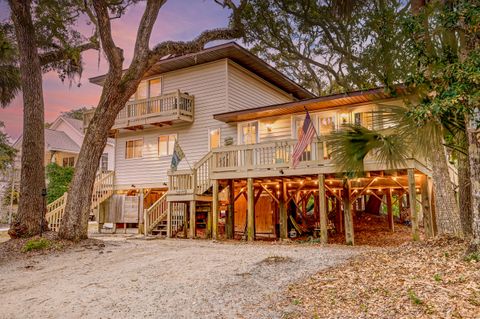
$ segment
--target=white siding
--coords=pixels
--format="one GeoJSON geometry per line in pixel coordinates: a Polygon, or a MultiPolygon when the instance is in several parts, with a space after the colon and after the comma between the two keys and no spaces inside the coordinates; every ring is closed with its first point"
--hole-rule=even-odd
{"type": "Polygon", "coordinates": [[[283,103],[293,101],[293,98],[284,92],[241,67],[233,62],[229,61],[228,66],[228,111],[233,111],[242,109],[246,109],[275,104],[283,103]]]}
{"type": "Polygon", "coordinates": [[[226,111],[226,59],[215,62],[163,74],[163,93],[169,93],[178,90],[194,95],[195,100],[194,111],[194,123],[175,124],[171,127],[155,128],[129,133],[122,133],[116,140],[115,168],[116,172],[116,189],[127,188],[133,184],[137,187],[161,187],[163,183],[167,181],[167,172],[170,167],[171,156],[158,157],[158,139],[159,135],[177,133],[179,143],[186,155],[187,160],[182,160],[178,169],[188,169],[187,159],[192,166],[208,152],[208,133],[210,128],[220,128],[222,145],[225,137],[230,136],[236,139],[236,126],[227,124],[213,119],[213,114],[226,111]],[[143,157],[138,159],[125,159],[125,141],[135,138],[144,138],[143,157]]]}
{"type": "Polygon", "coordinates": [[[263,119],[259,120],[259,141],[261,142],[283,140],[291,138],[291,116],[284,116],[282,117],[263,119]],[[269,133],[268,129],[268,125],[271,129],[269,133]]]}

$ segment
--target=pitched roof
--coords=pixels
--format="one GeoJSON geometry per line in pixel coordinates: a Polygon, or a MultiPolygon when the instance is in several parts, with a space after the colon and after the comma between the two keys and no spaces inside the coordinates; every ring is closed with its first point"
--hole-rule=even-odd
{"type": "Polygon", "coordinates": [[[72,118],[65,116],[60,116],[71,125],[78,131],[83,134],[83,121],[72,118]]]}
{"type": "Polygon", "coordinates": [[[65,151],[75,153],[80,153],[80,146],[75,143],[68,135],[61,131],[57,131],[49,129],[45,129],[45,148],[50,151],[65,151]]]}
{"type": "MultiPolygon", "coordinates": [[[[276,69],[246,49],[234,42],[227,43],[207,48],[199,52],[173,57],[166,58],[158,62],[146,73],[144,77],[154,76],[153,75],[167,72],[227,58],[233,61],[269,82],[275,85],[286,92],[293,95],[296,99],[304,99],[316,96],[293,81],[276,69]]],[[[94,77],[89,79],[91,83],[102,85],[106,75],[94,77]]]]}

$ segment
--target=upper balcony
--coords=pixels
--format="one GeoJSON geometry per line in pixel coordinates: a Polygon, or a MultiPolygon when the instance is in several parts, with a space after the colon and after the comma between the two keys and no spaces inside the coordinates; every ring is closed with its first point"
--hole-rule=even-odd
{"type": "Polygon", "coordinates": [[[123,109],[118,114],[112,129],[142,129],[147,126],[162,126],[180,122],[194,122],[194,96],[178,91],[166,94],[141,100],[129,101],[123,109]]]}

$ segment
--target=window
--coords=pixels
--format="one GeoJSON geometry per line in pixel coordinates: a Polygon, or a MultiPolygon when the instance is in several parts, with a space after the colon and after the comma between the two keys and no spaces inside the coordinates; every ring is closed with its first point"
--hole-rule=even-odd
{"type": "Polygon", "coordinates": [[[176,134],[171,134],[169,135],[164,135],[160,136],[158,141],[159,147],[158,145],[159,152],[159,156],[166,156],[173,155],[175,142],[176,138],[176,134]]]}
{"type": "Polygon", "coordinates": [[[241,124],[240,129],[240,140],[241,144],[254,144],[258,142],[258,122],[248,122],[250,123],[245,123],[241,124]]]}
{"type": "MultiPolygon", "coordinates": [[[[318,116],[318,134],[322,137],[326,136],[332,133],[336,128],[336,124],[335,126],[336,120],[335,115],[331,114],[324,114],[320,113],[318,116]]],[[[323,157],[325,159],[330,159],[331,157],[331,148],[327,143],[326,141],[323,141],[321,147],[322,147],[323,157]]]]}
{"type": "Polygon", "coordinates": [[[362,126],[368,129],[373,129],[373,112],[371,111],[367,112],[360,112],[354,113],[354,124],[360,126],[362,126]]]}
{"type": "Polygon", "coordinates": [[[139,158],[143,157],[142,156],[143,144],[143,139],[139,139],[135,140],[132,140],[126,141],[126,159],[139,158]]]}
{"type": "Polygon", "coordinates": [[[134,95],[130,98],[131,101],[145,99],[158,96],[161,95],[161,78],[157,78],[149,80],[144,80],[139,83],[137,90],[134,95]]]}
{"type": "Polygon", "coordinates": [[[73,157],[64,157],[63,160],[63,165],[61,166],[66,167],[74,167],[75,158],[73,157]]]}
{"type": "Polygon", "coordinates": [[[108,153],[103,153],[101,157],[100,166],[101,171],[107,171],[108,169],[108,153]]]}
{"type": "Polygon", "coordinates": [[[156,79],[149,80],[149,97],[155,97],[161,95],[161,80],[160,78],[156,78],[156,79]]]}
{"type": "Polygon", "coordinates": [[[220,147],[220,129],[218,128],[216,129],[210,129],[209,132],[209,146],[210,150],[216,148],[220,147]]]}
{"type": "Polygon", "coordinates": [[[148,86],[146,81],[141,81],[138,86],[136,93],[135,99],[138,100],[144,99],[148,97],[148,86]]]}

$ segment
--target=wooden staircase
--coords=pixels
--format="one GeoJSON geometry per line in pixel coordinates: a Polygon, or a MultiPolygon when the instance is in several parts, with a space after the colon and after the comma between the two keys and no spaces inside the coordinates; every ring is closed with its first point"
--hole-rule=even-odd
{"type": "Polygon", "coordinates": [[[145,228],[145,235],[150,234],[155,235],[172,237],[185,227],[185,220],[188,212],[186,203],[169,203],[167,200],[167,193],[166,193],[161,197],[147,209],[144,210],[145,228]]]}
{"type": "Polygon", "coordinates": [[[211,172],[213,156],[213,153],[210,151],[189,170],[180,170],[168,173],[169,177],[169,187],[168,194],[173,197],[180,195],[191,195],[193,201],[197,195],[203,195],[212,187],[211,172]]]}
{"type": "Polygon", "coordinates": [[[145,235],[150,234],[168,236],[168,226],[167,222],[168,214],[168,210],[167,193],[163,195],[147,209],[144,210],[144,221],[145,235]]]}
{"type": "MultiPolygon", "coordinates": [[[[109,198],[113,195],[114,175],[114,171],[108,171],[99,173],[98,172],[94,185],[92,195],[92,200],[90,208],[93,209],[97,208],[100,204],[109,198]]],[[[52,231],[58,231],[64,213],[67,200],[68,196],[68,192],[65,192],[61,197],[51,203],[47,205],[47,212],[45,217],[48,223],[49,227],[52,231]]]]}

